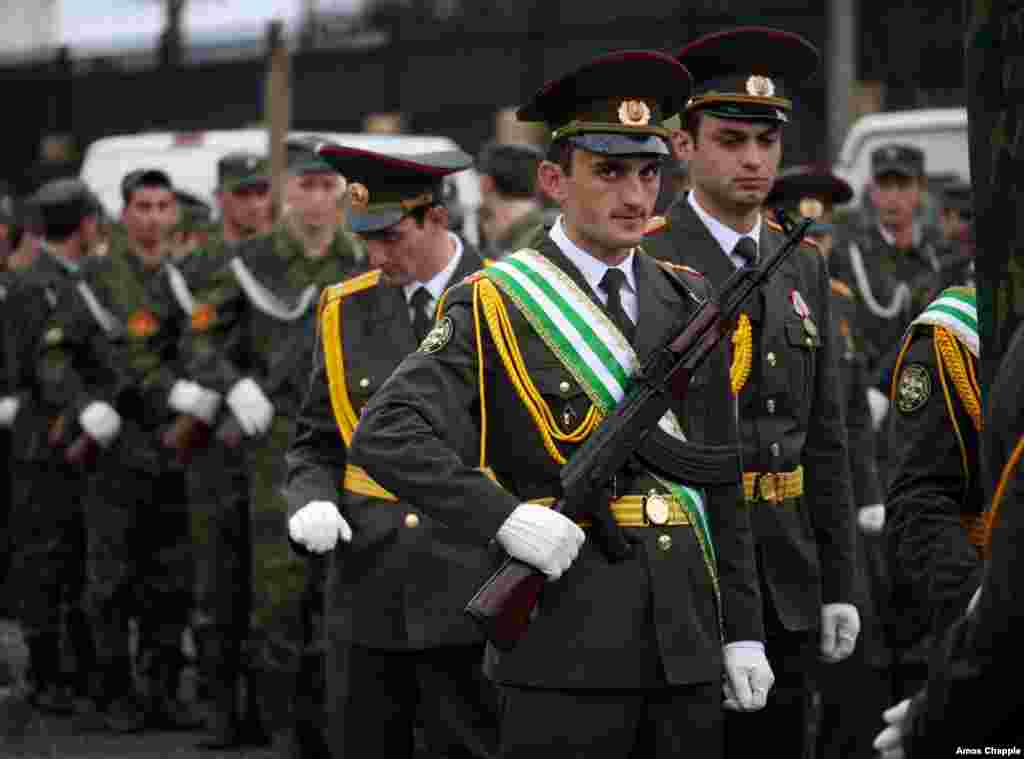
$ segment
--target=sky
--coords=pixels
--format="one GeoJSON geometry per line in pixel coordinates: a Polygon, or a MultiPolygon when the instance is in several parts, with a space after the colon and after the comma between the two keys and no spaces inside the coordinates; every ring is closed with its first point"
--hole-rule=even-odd
{"type": "MultiPolygon", "coordinates": [[[[101,47],[109,43],[134,39],[141,42],[156,40],[162,28],[164,6],[160,0],[58,0],[60,8],[60,43],[72,46],[101,47]]],[[[292,22],[299,17],[303,4],[302,0],[190,0],[186,12],[186,32],[202,34],[222,30],[229,34],[232,29],[240,32],[259,31],[267,21],[277,18],[292,22]]],[[[319,0],[318,5],[323,11],[349,11],[361,6],[360,0],[319,0]]]]}

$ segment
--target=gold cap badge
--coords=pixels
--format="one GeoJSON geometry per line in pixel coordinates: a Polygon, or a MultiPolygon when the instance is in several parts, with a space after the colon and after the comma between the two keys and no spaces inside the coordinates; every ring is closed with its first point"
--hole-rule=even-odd
{"type": "Polygon", "coordinates": [[[348,193],[351,205],[358,210],[365,210],[369,202],[369,191],[363,184],[357,183],[351,183],[348,187],[348,193]]]}
{"type": "Polygon", "coordinates": [[[772,97],[775,92],[775,85],[769,77],[758,75],[752,75],[747,79],[746,88],[748,94],[757,97],[772,97]]]}
{"type": "Polygon", "coordinates": [[[804,217],[814,219],[818,219],[822,217],[824,213],[824,206],[822,202],[816,198],[802,198],[799,204],[799,213],[804,217]]]}
{"type": "Polygon", "coordinates": [[[618,115],[621,123],[628,126],[645,126],[649,124],[651,117],[650,109],[646,103],[640,100],[624,100],[621,104],[618,110],[618,115]]]}

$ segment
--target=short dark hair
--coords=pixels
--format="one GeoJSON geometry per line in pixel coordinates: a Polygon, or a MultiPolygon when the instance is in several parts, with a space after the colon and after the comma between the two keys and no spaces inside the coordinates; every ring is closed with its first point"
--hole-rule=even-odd
{"type": "Polygon", "coordinates": [[[164,172],[158,169],[144,169],[131,172],[124,177],[121,187],[122,198],[125,206],[129,205],[135,192],[142,188],[161,188],[173,192],[174,188],[169,176],[164,172]]]}
{"type": "Polygon", "coordinates": [[[547,160],[560,166],[567,176],[572,174],[573,156],[576,146],[568,139],[554,141],[549,147],[547,153],[547,160]]]}
{"type": "Polygon", "coordinates": [[[67,242],[79,229],[87,216],[82,218],[76,221],[58,221],[45,223],[43,227],[43,233],[46,240],[50,242],[59,243],[67,242]]]}

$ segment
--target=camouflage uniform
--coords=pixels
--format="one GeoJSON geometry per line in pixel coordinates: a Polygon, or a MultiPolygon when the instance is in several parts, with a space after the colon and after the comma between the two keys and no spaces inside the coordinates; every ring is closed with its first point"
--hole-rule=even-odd
{"type": "MultiPolygon", "coordinates": [[[[302,615],[302,598],[318,598],[323,575],[322,561],[307,561],[291,552],[283,527],[287,507],[276,492],[284,480],[283,454],[293,434],[293,418],[311,373],[311,350],[315,335],[315,305],[320,288],[345,278],[355,266],[355,242],[341,229],[322,259],[307,257],[285,223],[279,223],[270,235],[247,242],[236,253],[209,262],[199,290],[190,343],[190,374],[199,384],[225,394],[242,377],[253,377],[275,405],[276,416],[265,441],[244,445],[252,470],[249,508],[235,508],[218,516],[210,529],[210,555],[216,559],[207,578],[210,587],[234,587],[234,598],[230,601],[217,591],[215,617],[233,629],[227,638],[248,640],[243,662],[236,665],[248,672],[248,726],[259,733],[257,700],[263,701],[268,727],[284,724],[288,696],[304,645],[313,638],[312,620],[302,615]],[[236,584],[224,581],[230,575],[249,583],[251,598],[242,610],[236,584]],[[256,284],[245,286],[233,260],[242,263],[256,284]],[[283,682],[267,688],[268,678],[283,677],[283,682]]],[[[236,643],[223,643],[234,657],[236,643]]],[[[226,670],[221,679],[234,679],[226,670]]]]}

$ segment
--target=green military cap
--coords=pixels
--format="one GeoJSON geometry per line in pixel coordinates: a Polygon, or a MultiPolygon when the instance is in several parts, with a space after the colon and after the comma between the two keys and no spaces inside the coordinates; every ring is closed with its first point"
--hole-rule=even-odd
{"type": "MultiPolygon", "coordinates": [[[[766,207],[783,209],[789,212],[794,212],[800,216],[819,220],[835,206],[849,202],[853,196],[852,187],[845,180],[833,173],[829,167],[824,165],[802,165],[788,168],[777,177],[764,203],[766,207]]],[[[820,221],[809,229],[810,234],[832,232],[832,225],[820,221]]]]}
{"type": "Polygon", "coordinates": [[[885,175],[894,174],[910,177],[924,177],[925,157],[923,151],[913,145],[895,144],[886,144],[872,151],[870,160],[873,178],[878,178],[885,175]]]}
{"type": "Polygon", "coordinates": [[[685,112],[703,111],[720,118],[787,123],[793,107],[790,89],[811,76],[818,68],[820,55],[816,47],[799,35],[781,30],[754,26],[746,26],[709,34],[689,43],[676,53],[676,57],[690,72],[694,79],[694,94],[685,105],[685,112]]]}
{"type": "Polygon", "coordinates": [[[598,57],[573,72],[547,84],[516,112],[518,120],[547,123],[553,142],[564,139],[581,148],[604,155],[670,155],[668,140],[670,132],[663,125],[664,119],[678,112],[690,93],[691,77],[687,69],[669,55],[654,51],[621,51],[598,57]]]}
{"type": "Polygon", "coordinates": [[[87,217],[99,215],[100,207],[98,200],[85,183],[76,178],[63,178],[48,182],[39,188],[30,198],[31,210],[46,230],[55,226],[74,226],[87,217]]]}
{"type": "Polygon", "coordinates": [[[415,209],[442,202],[445,197],[443,178],[473,165],[472,157],[459,150],[410,155],[406,154],[387,154],[320,141],[316,153],[348,181],[347,192],[350,204],[349,225],[354,234],[362,234],[380,231],[396,224],[415,209]]]}
{"type": "Polygon", "coordinates": [[[219,190],[226,192],[233,192],[250,187],[270,185],[270,171],[269,160],[264,156],[258,154],[246,152],[235,152],[224,156],[218,161],[217,168],[219,190]]]}
{"type": "Polygon", "coordinates": [[[291,138],[286,142],[287,158],[287,166],[289,173],[296,175],[311,173],[336,173],[335,169],[317,153],[317,146],[324,140],[314,137],[309,136],[298,138],[291,138]]]}
{"type": "Polygon", "coordinates": [[[488,143],[481,151],[475,164],[478,173],[492,177],[497,191],[503,195],[515,197],[533,197],[536,190],[537,167],[543,158],[543,152],[532,144],[488,143]]]}

